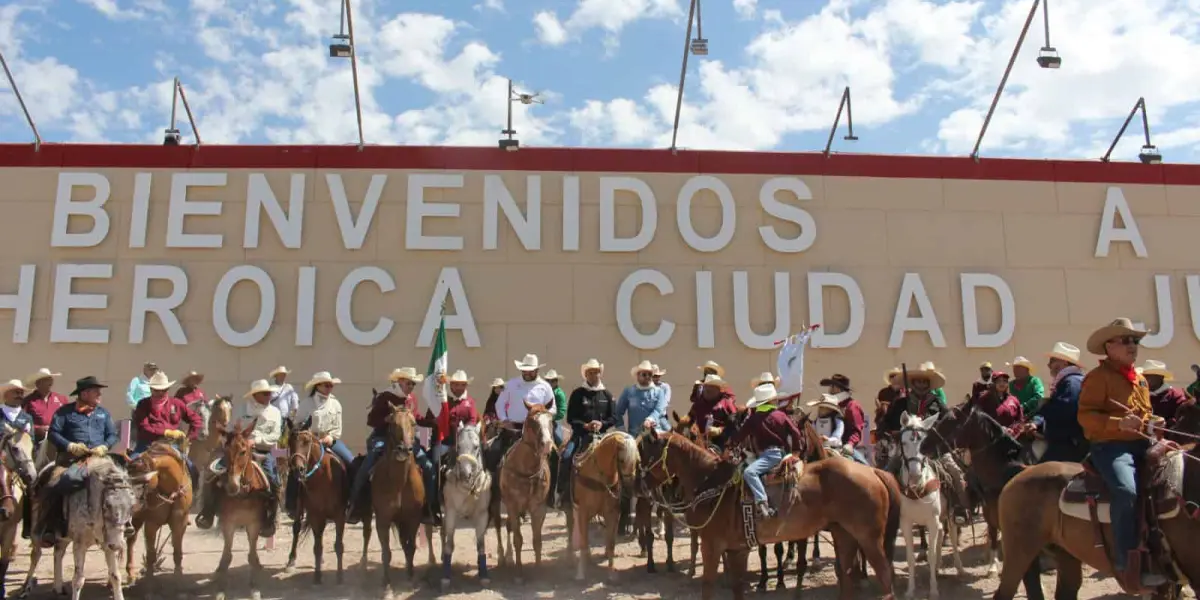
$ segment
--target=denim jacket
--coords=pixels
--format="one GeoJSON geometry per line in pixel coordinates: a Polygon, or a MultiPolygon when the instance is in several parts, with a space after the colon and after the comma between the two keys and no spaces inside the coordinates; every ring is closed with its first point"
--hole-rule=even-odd
{"type": "Polygon", "coordinates": [[[76,404],[72,403],[59,408],[55,413],[51,423],[48,436],[50,440],[60,452],[66,452],[70,443],[81,443],[90,449],[103,445],[111,449],[119,442],[119,434],[109,412],[103,406],[98,406],[90,413],[84,414],[77,411],[76,404]]]}
{"type": "Polygon", "coordinates": [[[628,412],[628,426],[626,430],[630,435],[637,436],[642,432],[643,423],[647,418],[655,421],[657,431],[669,431],[670,427],[666,415],[668,408],[666,390],[658,386],[652,385],[643,389],[634,384],[623,390],[618,400],[614,416],[618,424],[623,423],[628,412]]]}

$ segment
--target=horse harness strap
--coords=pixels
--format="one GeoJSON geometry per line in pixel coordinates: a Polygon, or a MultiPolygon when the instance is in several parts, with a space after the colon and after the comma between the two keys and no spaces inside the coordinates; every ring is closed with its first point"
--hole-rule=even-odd
{"type": "Polygon", "coordinates": [[[918,500],[928,496],[934,492],[940,489],[940,479],[936,478],[931,478],[922,487],[914,489],[912,486],[906,486],[902,489],[902,493],[907,497],[913,500],[918,500]]]}

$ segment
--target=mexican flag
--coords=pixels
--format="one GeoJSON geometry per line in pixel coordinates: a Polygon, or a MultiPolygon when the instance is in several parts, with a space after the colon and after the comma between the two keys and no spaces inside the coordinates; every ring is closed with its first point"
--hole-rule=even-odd
{"type": "Polygon", "coordinates": [[[448,374],[448,353],[446,340],[444,312],[443,312],[435,338],[431,355],[423,385],[423,395],[429,410],[437,420],[438,426],[437,434],[439,443],[446,433],[448,423],[443,424],[443,420],[448,420],[449,413],[446,398],[439,394],[437,379],[438,374],[448,374]]]}

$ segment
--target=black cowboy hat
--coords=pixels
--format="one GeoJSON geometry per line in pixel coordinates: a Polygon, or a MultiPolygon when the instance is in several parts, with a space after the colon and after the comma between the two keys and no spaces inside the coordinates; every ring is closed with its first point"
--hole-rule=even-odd
{"type": "Polygon", "coordinates": [[[835,374],[828,378],[822,379],[818,384],[826,387],[836,385],[848,391],[852,391],[849,378],[847,376],[840,374],[835,374]]]}
{"type": "Polygon", "coordinates": [[[70,396],[77,396],[88,389],[107,388],[108,386],[100,383],[95,376],[88,376],[77,380],[75,388],[70,394],[70,396]]]}

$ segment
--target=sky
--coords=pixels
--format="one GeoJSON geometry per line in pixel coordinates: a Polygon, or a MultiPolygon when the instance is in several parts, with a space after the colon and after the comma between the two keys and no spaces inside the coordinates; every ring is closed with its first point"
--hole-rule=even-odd
{"type": "MultiPolygon", "coordinates": [[[[845,118],[833,143],[834,152],[969,155],[1032,0],[699,0],[703,35],[709,42],[708,56],[690,56],[676,146],[689,149],[818,151],[824,147],[844,88],[850,86],[856,141],[845,141],[845,118]]],[[[159,143],[170,119],[173,77],[180,77],[205,144],[353,144],[358,138],[350,60],[328,57],[330,38],[340,30],[338,0],[10,0],[0,7],[0,44],[44,141],[159,143]]],[[[690,0],[352,0],[365,143],[494,146],[505,126],[508,78],[523,92],[539,92],[544,104],[514,104],[514,125],[523,146],[670,147],[690,0]]],[[[1145,97],[1153,140],[1169,163],[1200,161],[1200,0],[1050,0],[1050,40],[1063,59],[1061,70],[1040,69],[1035,61],[1045,36],[1041,13],[1035,18],[982,145],[982,157],[1095,158],[1101,157],[1139,97],[1145,97]]],[[[28,142],[33,138],[9,89],[0,94],[0,142],[28,142]]],[[[1134,160],[1143,141],[1139,114],[1112,156],[1116,160],[1134,160]]],[[[192,134],[181,106],[178,126],[188,140],[192,134]]]]}

